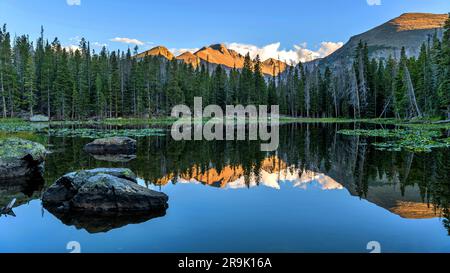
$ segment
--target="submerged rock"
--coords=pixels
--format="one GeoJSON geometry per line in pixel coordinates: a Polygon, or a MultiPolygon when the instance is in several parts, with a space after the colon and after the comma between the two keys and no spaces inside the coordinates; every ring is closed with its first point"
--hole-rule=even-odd
{"type": "Polygon", "coordinates": [[[31,116],[29,120],[31,122],[47,122],[49,121],[49,117],[48,116],[40,115],[33,115],[35,116],[31,116]]]}
{"type": "Polygon", "coordinates": [[[16,178],[30,175],[36,173],[36,171],[42,171],[43,165],[47,152],[44,146],[38,143],[18,138],[0,139],[0,180],[5,179],[16,178]]]}
{"type": "Polygon", "coordinates": [[[136,159],[136,155],[122,155],[124,154],[112,155],[106,154],[104,155],[92,155],[96,160],[103,161],[118,163],[126,163],[136,159]]]}
{"type": "Polygon", "coordinates": [[[131,154],[135,154],[137,149],[136,140],[126,137],[112,137],[106,138],[98,139],[84,146],[85,151],[91,154],[97,155],[110,154],[108,155],[122,154],[126,155],[131,154]]]}
{"type": "Polygon", "coordinates": [[[67,174],[57,180],[43,195],[43,203],[46,208],[64,212],[71,211],[81,211],[91,213],[118,212],[127,213],[132,212],[159,211],[167,209],[168,196],[162,193],[151,190],[137,184],[136,180],[136,176],[131,170],[122,168],[111,169],[105,168],[75,172],[67,174]]]}

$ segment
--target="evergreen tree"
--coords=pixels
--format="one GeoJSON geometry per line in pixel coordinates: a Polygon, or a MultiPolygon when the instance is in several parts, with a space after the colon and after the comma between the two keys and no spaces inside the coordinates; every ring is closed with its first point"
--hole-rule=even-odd
{"type": "Polygon", "coordinates": [[[257,55],[254,62],[254,66],[253,77],[255,84],[254,88],[252,88],[251,93],[250,103],[256,105],[266,105],[267,103],[267,93],[266,84],[262,71],[262,66],[261,61],[259,55],[257,55]]]}
{"type": "Polygon", "coordinates": [[[30,116],[33,116],[33,109],[35,105],[35,67],[34,56],[30,53],[27,58],[26,66],[25,69],[24,82],[24,86],[26,97],[26,101],[28,105],[29,109],[29,112],[30,116]]]}
{"type": "Polygon", "coordinates": [[[60,57],[58,57],[58,67],[55,80],[54,87],[56,92],[55,97],[55,111],[58,118],[63,120],[68,117],[70,112],[68,108],[69,104],[67,103],[69,98],[73,91],[73,83],[71,75],[69,68],[68,59],[69,58],[66,49],[62,49],[62,52],[60,53],[60,57]]]}
{"type": "Polygon", "coordinates": [[[252,95],[254,91],[254,82],[252,70],[252,64],[251,59],[249,53],[247,53],[244,60],[244,65],[242,69],[239,81],[239,86],[238,99],[239,103],[247,105],[252,103],[252,99],[253,97],[252,95]]]}
{"type": "Polygon", "coordinates": [[[439,86],[438,92],[439,104],[441,111],[443,112],[447,119],[450,119],[450,12],[449,14],[449,18],[446,22],[444,26],[444,35],[442,41],[442,52],[440,61],[442,74],[443,74],[442,81],[439,86]]]}
{"type": "Polygon", "coordinates": [[[404,81],[405,75],[405,68],[407,65],[407,59],[404,46],[401,51],[401,55],[396,76],[394,80],[394,113],[397,118],[402,118],[406,117],[407,113],[406,114],[407,108],[407,93],[406,86],[404,81]]]}
{"type": "Polygon", "coordinates": [[[296,86],[296,91],[297,111],[297,115],[301,116],[305,115],[305,81],[306,77],[302,63],[298,63],[298,80],[296,86]]]}
{"type": "Polygon", "coordinates": [[[269,82],[268,91],[268,105],[269,107],[273,105],[278,105],[278,101],[276,85],[276,80],[274,75],[269,82]]]}
{"type": "Polygon", "coordinates": [[[227,105],[237,105],[238,103],[239,82],[239,71],[234,66],[230,73],[228,79],[228,88],[227,105]]]}
{"type": "Polygon", "coordinates": [[[14,87],[13,81],[14,79],[14,71],[12,62],[11,49],[11,41],[9,32],[7,32],[6,25],[3,25],[3,27],[0,31],[0,80],[1,102],[3,117],[7,118],[8,108],[7,99],[9,103],[9,110],[12,117],[13,115],[13,110],[14,105],[11,104],[12,90],[14,87]]]}
{"type": "Polygon", "coordinates": [[[212,77],[212,82],[211,89],[212,99],[210,102],[213,104],[219,105],[224,111],[225,109],[227,98],[226,73],[224,70],[221,65],[217,65],[212,77]]]}
{"type": "Polygon", "coordinates": [[[169,77],[167,85],[167,106],[166,113],[170,114],[171,110],[175,105],[184,103],[184,97],[181,89],[179,85],[178,64],[179,63],[175,60],[169,64],[169,77]]]}

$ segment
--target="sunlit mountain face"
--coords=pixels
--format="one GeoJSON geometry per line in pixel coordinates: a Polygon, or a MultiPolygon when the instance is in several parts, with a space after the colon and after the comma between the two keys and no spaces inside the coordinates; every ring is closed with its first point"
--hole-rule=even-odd
{"type": "MultiPolygon", "coordinates": [[[[201,48],[195,52],[185,52],[175,57],[171,51],[163,46],[157,46],[151,49],[136,55],[136,57],[141,59],[152,56],[155,57],[161,57],[162,59],[173,60],[174,58],[179,61],[189,64],[196,68],[203,64],[204,64],[211,68],[220,65],[229,70],[234,68],[241,69],[244,67],[245,57],[234,50],[228,48],[223,44],[215,44],[201,48]]],[[[272,58],[261,60],[261,72],[265,75],[276,76],[286,70],[289,66],[286,62],[272,58]]],[[[255,60],[251,60],[252,63],[255,63],[255,60]]]]}

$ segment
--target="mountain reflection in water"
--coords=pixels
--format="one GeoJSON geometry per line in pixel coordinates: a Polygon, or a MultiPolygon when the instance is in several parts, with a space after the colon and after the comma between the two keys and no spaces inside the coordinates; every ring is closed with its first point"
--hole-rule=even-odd
{"type": "Polygon", "coordinates": [[[314,182],[320,185],[321,189],[328,190],[343,189],[342,185],[324,174],[311,171],[298,169],[294,166],[289,166],[277,157],[268,157],[262,161],[261,166],[257,174],[253,173],[246,175],[243,166],[225,166],[219,172],[215,167],[202,172],[199,166],[195,166],[186,172],[177,177],[171,174],[161,179],[157,180],[156,184],[162,186],[174,181],[178,183],[199,183],[209,185],[214,187],[235,189],[248,188],[259,186],[263,186],[275,189],[280,189],[280,182],[292,183],[294,187],[306,189],[308,185],[314,182]]]}
{"type": "MultiPolygon", "coordinates": [[[[265,188],[272,191],[272,195],[281,194],[288,189],[292,191],[347,191],[351,196],[365,200],[391,213],[406,219],[421,219],[442,218],[442,225],[449,231],[450,158],[448,149],[438,149],[431,153],[393,152],[375,150],[370,144],[378,139],[359,136],[344,136],[337,133],[340,129],[361,128],[359,124],[292,124],[280,126],[280,147],[275,153],[261,152],[259,141],[174,141],[169,137],[146,137],[138,138],[138,153],[135,160],[111,162],[96,159],[84,152],[83,147],[91,139],[45,137],[44,141],[54,152],[47,157],[44,175],[45,185],[38,187],[25,186],[12,193],[11,186],[0,185],[0,200],[4,203],[16,196],[21,196],[19,205],[35,199],[58,178],[66,173],[76,170],[103,167],[126,167],[134,171],[141,179],[141,183],[158,190],[165,191],[173,186],[191,184],[200,192],[202,185],[221,191],[251,191],[258,194],[256,189],[265,188]],[[36,192],[30,194],[29,190],[34,188],[36,192]],[[26,194],[18,194],[24,190],[26,194]]],[[[161,214],[141,217],[115,217],[116,223],[103,219],[101,221],[88,223],[90,218],[60,217],[64,223],[95,232],[104,232],[131,224],[144,222],[156,216],[162,216],[159,221],[163,221],[167,216],[161,214]]],[[[178,196],[170,196],[168,215],[173,208],[171,204],[178,196]]]]}

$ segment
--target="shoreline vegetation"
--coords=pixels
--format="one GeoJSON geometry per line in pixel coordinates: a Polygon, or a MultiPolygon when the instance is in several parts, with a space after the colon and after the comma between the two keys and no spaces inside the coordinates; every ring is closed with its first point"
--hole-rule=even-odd
{"type": "MultiPolygon", "coordinates": [[[[372,145],[378,150],[398,152],[404,150],[415,152],[430,152],[435,148],[450,148],[450,122],[437,119],[414,119],[408,120],[388,118],[366,119],[331,118],[298,118],[282,116],[279,119],[279,125],[294,124],[353,124],[353,127],[337,129],[337,134],[345,136],[360,137],[369,137],[373,139],[372,145]]],[[[0,139],[12,137],[21,137],[32,140],[39,135],[47,134],[56,137],[76,137],[94,139],[108,137],[161,137],[167,135],[168,127],[176,123],[183,123],[183,119],[179,119],[171,117],[159,117],[157,118],[119,118],[92,120],[31,122],[27,120],[16,118],[0,118],[0,139]]],[[[263,122],[259,119],[247,119],[243,121],[235,118],[234,125],[244,124],[253,124],[263,122]]],[[[232,119],[225,116],[224,120],[214,118],[202,120],[203,125],[208,122],[227,123],[232,119]]],[[[270,120],[263,120],[268,126],[273,125],[270,120]]],[[[186,118],[186,124],[192,121],[186,118]]]]}
{"type": "MultiPolygon", "coordinates": [[[[437,118],[409,119],[381,118],[364,118],[360,119],[344,118],[311,118],[295,117],[279,116],[279,124],[294,123],[360,123],[386,125],[390,125],[408,127],[420,129],[450,129],[450,120],[444,120],[437,118]]],[[[168,126],[180,120],[173,117],[158,117],[154,118],[110,118],[91,120],[55,120],[43,122],[31,122],[27,120],[19,118],[0,118],[0,125],[16,125],[39,124],[46,124],[58,126],[81,125],[115,125],[119,126],[134,125],[146,125],[155,126],[159,125],[168,126]]],[[[247,123],[258,122],[260,119],[247,119],[244,121],[247,123]]],[[[204,118],[203,123],[210,121],[210,119],[204,118]]],[[[231,118],[225,117],[223,118],[227,121],[231,120],[231,118]]],[[[235,118],[235,122],[239,122],[241,120],[235,118]]],[[[211,118],[215,120],[219,121],[221,119],[211,118]]],[[[4,131],[2,127],[0,127],[0,131],[4,131]]]]}

